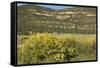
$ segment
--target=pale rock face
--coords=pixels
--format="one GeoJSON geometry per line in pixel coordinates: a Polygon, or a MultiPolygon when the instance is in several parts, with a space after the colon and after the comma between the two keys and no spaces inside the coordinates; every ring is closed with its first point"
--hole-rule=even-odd
{"type": "Polygon", "coordinates": [[[97,16],[94,14],[87,14],[87,16],[97,16]]]}

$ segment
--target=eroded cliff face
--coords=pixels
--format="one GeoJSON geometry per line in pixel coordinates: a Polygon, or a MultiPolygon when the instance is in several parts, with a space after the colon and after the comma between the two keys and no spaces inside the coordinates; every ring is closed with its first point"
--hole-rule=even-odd
{"type": "Polygon", "coordinates": [[[96,8],[86,7],[81,7],[67,8],[60,10],[56,10],[48,8],[43,7],[38,5],[24,5],[22,6],[18,6],[17,9],[17,15],[18,13],[17,17],[18,33],[19,34],[29,34],[31,32],[42,32],[57,33],[76,33],[91,34],[95,34],[96,30],[96,8]]]}

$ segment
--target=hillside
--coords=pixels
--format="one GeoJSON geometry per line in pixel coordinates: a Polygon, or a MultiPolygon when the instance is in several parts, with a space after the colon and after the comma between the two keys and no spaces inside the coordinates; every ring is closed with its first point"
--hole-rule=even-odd
{"type": "Polygon", "coordinates": [[[57,33],[77,33],[90,34],[94,34],[96,31],[96,8],[79,7],[70,8],[66,8],[61,10],[56,10],[44,7],[37,5],[24,5],[22,6],[18,6],[17,11],[18,17],[17,15],[18,22],[17,20],[18,30],[18,34],[28,34],[34,32],[39,32],[43,33],[41,32],[57,33]]]}

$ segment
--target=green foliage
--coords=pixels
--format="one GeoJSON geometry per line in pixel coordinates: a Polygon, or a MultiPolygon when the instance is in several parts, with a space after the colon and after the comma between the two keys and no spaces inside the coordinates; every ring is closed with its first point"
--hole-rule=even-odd
{"type": "Polygon", "coordinates": [[[42,63],[48,63],[63,62],[68,62],[73,61],[73,59],[79,56],[81,55],[79,54],[92,53],[93,53],[95,46],[94,48],[95,44],[95,40],[94,42],[95,39],[91,41],[87,41],[89,39],[85,40],[88,42],[87,43],[82,41],[78,41],[77,42],[76,37],[72,37],[68,36],[68,37],[66,36],[62,37],[62,36],[60,37],[54,34],[46,33],[39,33],[31,35],[29,39],[27,39],[27,41],[22,45],[24,46],[18,46],[18,64],[34,64],[39,63],[37,64],[42,63]]]}

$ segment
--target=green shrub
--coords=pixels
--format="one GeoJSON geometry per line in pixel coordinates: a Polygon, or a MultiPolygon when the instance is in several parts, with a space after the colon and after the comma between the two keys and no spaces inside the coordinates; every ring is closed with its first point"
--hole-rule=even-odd
{"type": "Polygon", "coordinates": [[[78,41],[73,37],[63,37],[65,38],[59,37],[57,36],[52,34],[46,33],[36,33],[38,34],[34,34],[28,39],[27,40],[23,45],[24,46],[19,46],[18,49],[18,64],[31,64],[48,63],[63,62],[68,62],[72,61],[72,59],[77,57],[81,54],[89,53],[94,50],[93,49],[94,47],[92,46],[96,43],[94,41],[93,45],[91,42],[91,44],[87,42],[82,42],[78,41]],[[93,47],[90,47],[91,46],[93,47]]]}

